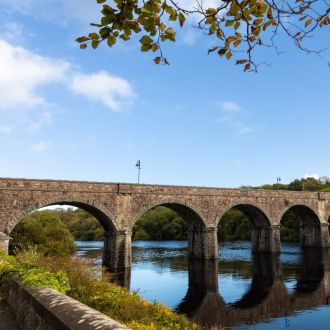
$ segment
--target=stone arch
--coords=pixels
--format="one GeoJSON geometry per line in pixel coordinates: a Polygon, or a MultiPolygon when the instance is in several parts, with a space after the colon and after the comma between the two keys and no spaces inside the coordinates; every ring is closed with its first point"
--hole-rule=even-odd
{"type": "Polygon", "coordinates": [[[300,242],[301,246],[306,247],[321,247],[322,245],[321,220],[319,213],[311,206],[300,203],[298,204],[290,205],[283,210],[279,218],[280,225],[283,219],[283,218],[288,212],[292,212],[299,218],[300,228],[300,242]]]}
{"type": "Polygon", "coordinates": [[[5,233],[9,235],[16,225],[26,216],[32,212],[37,210],[43,207],[54,205],[68,205],[80,208],[88,212],[96,218],[101,224],[106,232],[110,232],[117,231],[119,227],[115,217],[111,212],[97,202],[89,199],[79,198],[72,196],[59,196],[53,198],[40,201],[37,202],[27,208],[22,210],[12,219],[8,222],[5,231],[5,233]]]}
{"type": "Polygon", "coordinates": [[[216,226],[218,226],[219,225],[222,218],[228,211],[234,208],[238,209],[239,210],[250,218],[251,222],[258,227],[261,226],[270,226],[271,224],[271,218],[267,211],[262,207],[256,203],[243,201],[241,202],[237,202],[232,204],[228,207],[221,211],[220,215],[218,215],[216,222],[216,226]]]}
{"type": "Polygon", "coordinates": [[[158,206],[163,206],[171,209],[176,212],[188,223],[190,222],[186,218],[190,218],[192,222],[195,225],[199,227],[207,227],[206,221],[205,221],[201,211],[196,207],[190,204],[185,201],[173,199],[163,199],[165,200],[160,200],[156,202],[151,203],[141,208],[133,217],[131,229],[132,229],[138,219],[144,214],[158,206]]]}
{"type": "Polygon", "coordinates": [[[217,219],[216,223],[218,227],[225,213],[234,208],[239,210],[243,213],[248,216],[252,225],[251,228],[251,234],[252,250],[256,252],[257,251],[268,252],[279,252],[280,248],[278,236],[278,230],[273,228],[271,222],[270,217],[267,211],[259,205],[246,201],[242,202],[238,201],[238,202],[232,204],[221,212],[217,219]]]}
{"type": "MultiPolygon", "coordinates": [[[[317,218],[319,223],[322,221],[320,221],[321,217],[318,211],[319,210],[314,209],[314,207],[313,206],[302,203],[296,203],[288,206],[283,209],[280,214],[277,221],[279,226],[281,222],[284,215],[291,209],[296,210],[300,209],[301,211],[305,210],[309,210],[309,212],[314,213],[317,218]]],[[[330,219],[330,214],[329,216],[329,221],[330,219]]]]}
{"type": "Polygon", "coordinates": [[[158,206],[163,206],[171,209],[178,213],[185,221],[188,226],[188,252],[190,257],[206,259],[216,259],[218,256],[218,250],[217,243],[216,228],[207,226],[206,220],[202,214],[204,214],[198,208],[185,201],[174,199],[160,199],[142,207],[139,210],[133,217],[131,225],[131,231],[138,218],[150,210],[158,206]]]}

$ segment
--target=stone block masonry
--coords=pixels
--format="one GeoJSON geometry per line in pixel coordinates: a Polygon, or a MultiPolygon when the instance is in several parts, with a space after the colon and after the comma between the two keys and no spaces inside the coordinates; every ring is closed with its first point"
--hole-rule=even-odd
{"type": "Polygon", "coordinates": [[[0,248],[7,250],[11,231],[29,213],[45,206],[60,204],[73,206],[81,208],[93,215],[102,225],[105,231],[103,263],[110,269],[123,269],[131,266],[131,238],[133,226],[139,217],[156,206],[165,206],[179,213],[186,222],[188,226],[189,255],[193,258],[214,259],[218,257],[217,227],[221,224],[221,219],[227,211],[234,207],[240,210],[248,216],[252,224],[252,246],[254,251],[280,252],[280,238],[279,231],[281,220],[285,214],[290,210],[296,213],[301,219],[301,246],[326,247],[330,246],[330,241],[328,229],[328,221],[330,217],[330,193],[310,192],[275,191],[254,189],[235,189],[158,185],[72,181],[0,178],[0,248]]]}
{"type": "Polygon", "coordinates": [[[26,288],[18,281],[14,280],[9,288],[7,302],[15,314],[19,325],[21,329],[64,330],[127,330],[130,329],[103,314],[55,290],[49,288],[35,289],[26,288]]]}

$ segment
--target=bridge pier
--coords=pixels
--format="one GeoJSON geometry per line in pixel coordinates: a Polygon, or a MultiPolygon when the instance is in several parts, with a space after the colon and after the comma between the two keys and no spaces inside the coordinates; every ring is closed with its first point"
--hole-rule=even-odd
{"type": "Polygon", "coordinates": [[[300,241],[301,247],[322,247],[321,230],[321,226],[319,225],[307,225],[303,223],[300,226],[300,241]]]}
{"type": "Polygon", "coordinates": [[[324,247],[330,247],[330,241],[329,228],[329,224],[327,223],[321,223],[320,226],[321,226],[320,230],[321,238],[321,246],[324,247]]]}
{"type": "Polygon", "coordinates": [[[256,226],[252,228],[251,236],[252,250],[254,252],[273,252],[275,253],[280,252],[281,247],[280,242],[280,225],[273,225],[271,226],[256,226]]]}
{"type": "Polygon", "coordinates": [[[111,232],[105,232],[104,243],[103,261],[103,265],[111,271],[120,270],[131,267],[131,233],[127,230],[121,230],[123,231],[111,232]]]}
{"type": "Polygon", "coordinates": [[[188,253],[191,258],[210,259],[217,259],[218,257],[217,229],[217,228],[213,227],[205,228],[197,228],[193,226],[188,229],[188,253]]]}
{"type": "Polygon", "coordinates": [[[0,250],[3,250],[8,253],[8,250],[10,237],[6,234],[2,232],[0,232],[0,250]]]}

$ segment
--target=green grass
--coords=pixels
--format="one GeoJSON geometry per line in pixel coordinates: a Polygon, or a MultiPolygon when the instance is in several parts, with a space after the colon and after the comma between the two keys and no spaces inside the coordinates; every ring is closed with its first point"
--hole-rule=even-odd
{"type": "Polygon", "coordinates": [[[27,287],[51,287],[83,303],[134,329],[154,330],[163,329],[198,329],[198,326],[189,322],[185,316],[176,314],[167,307],[155,302],[150,303],[143,299],[136,293],[131,293],[124,288],[111,283],[109,275],[85,261],[80,260],[67,257],[45,257],[37,253],[31,251],[21,253],[15,257],[10,256],[0,251],[0,286],[2,293],[6,292],[6,289],[14,277],[19,278],[27,287]]]}

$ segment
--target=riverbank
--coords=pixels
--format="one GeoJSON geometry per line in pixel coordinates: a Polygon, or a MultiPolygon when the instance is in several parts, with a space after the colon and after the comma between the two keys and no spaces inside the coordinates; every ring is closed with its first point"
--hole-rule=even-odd
{"type": "Polygon", "coordinates": [[[35,253],[23,253],[14,258],[4,253],[0,253],[0,279],[1,291],[5,294],[6,290],[13,279],[18,277],[26,287],[48,287],[53,288],[95,309],[117,321],[120,322],[133,329],[144,329],[148,330],[159,329],[197,329],[197,326],[190,323],[185,317],[172,312],[169,308],[155,302],[150,304],[135,293],[131,294],[125,289],[111,283],[108,275],[101,272],[99,268],[93,267],[90,263],[75,259],[67,258],[47,258],[35,253]]]}

